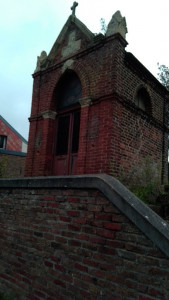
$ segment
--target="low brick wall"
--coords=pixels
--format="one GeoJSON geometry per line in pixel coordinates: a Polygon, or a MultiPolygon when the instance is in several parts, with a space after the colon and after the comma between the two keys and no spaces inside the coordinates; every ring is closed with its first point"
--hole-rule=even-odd
{"type": "Polygon", "coordinates": [[[25,163],[26,157],[26,153],[10,151],[2,150],[0,150],[0,172],[1,177],[10,178],[19,178],[24,177],[25,163]]]}
{"type": "Polygon", "coordinates": [[[16,295],[16,299],[30,299],[34,300],[43,299],[93,299],[116,299],[120,300],[129,299],[149,300],[158,299],[169,300],[169,225],[141,202],[117,181],[108,175],[92,176],[82,176],[20,179],[12,180],[0,180],[0,291],[7,291],[16,295]]]}

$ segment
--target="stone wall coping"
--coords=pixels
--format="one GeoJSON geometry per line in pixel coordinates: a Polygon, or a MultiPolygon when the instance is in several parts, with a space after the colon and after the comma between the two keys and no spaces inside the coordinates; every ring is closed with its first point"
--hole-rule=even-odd
{"type": "Polygon", "coordinates": [[[14,188],[41,189],[49,188],[61,189],[96,189],[103,193],[104,196],[114,205],[130,220],[169,258],[169,224],[154,212],[140,200],[116,179],[106,174],[95,174],[93,175],[85,175],[63,176],[38,177],[7,179],[0,179],[0,191],[4,188],[14,188]]]}
{"type": "Polygon", "coordinates": [[[27,153],[25,152],[11,151],[13,150],[0,149],[0,154],[10,155],[17,156],[26,157],[27,155],[27,153]]]}

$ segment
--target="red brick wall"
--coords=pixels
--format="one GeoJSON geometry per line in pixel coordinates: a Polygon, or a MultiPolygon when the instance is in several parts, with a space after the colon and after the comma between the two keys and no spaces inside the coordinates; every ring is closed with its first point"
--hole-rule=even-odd
{"type": "Polygon", "coordinates": [[[4,135],[8,137],[7,138],[6,150],[13,151],[22,152],[22,141],[15,132],[13,132],[1,119],[0,121],[0,135],[4,135]]]}
{"type": "MultiPolygon", "coordinates": [[[[91,188],[82,188],[82,181],[78,179],[54,179],[50,185],[50,178],[37,181],[33,179],[9,182],[5,181],[1,182],[0,199],[0,290],[11,292],[17,295],[17,299],[31,299],[35,300],[46,299],[116,299],[120,300],[129,299],[146,300],[169,299],[169,258],[148,238],[138,228],[141,223],[141,213],[147,225],[144,224],[144,231],[148,234],[155,229],[154,239],[160,239],[159,247],[162,247],[163,239],[168,229],[168,225],[151,211],[142,204],[126,190],[108,177],[103,177],[103,181],[98,181],[99,189],[93,188],[96,184],[95,179],[86,177],[83,184],[91,188]],[[134,209],[132,215],[138,225],[134,225],[112,202],[119,204],[124,201],[123,208],[126,214],[130,209],[130,200],[134,209]],[[103,189],[107,195],[109,187],[105,183],[111,187],[110,200],[99,190],[103,189]],[[156,226],[152,228],[151,219],[156,220],[156,226]],[[140,210],[136,218],[137,205],[141,205],[140,210]],[[161,223],[165,224],[161,230],[161,223]],[[123,197],[119,195],[124,192],[123,197]]],[[[169,236],[165,241],[165,252],[169,246],[169,236]]]]}
{"type": "MultiPolygon", "coordinates": [[[[140,71],[141,66],[135,66],[133,62],[128,63],[125,50],[126,43],[118,34],[108,38],[104,38],[101,42],[92,45],[85,51],[71,57],[73,62],[70,68],[78,75],[82,85],[82,98],[86,97],[91,99],[91,105],[87,108],[81,107],[81,118],[78,160],[76,174],[103,173],[112,174],[120,177],[122,172],[126,174],[133,173],[133,159],[135,165],[139,165],[148,155],[159,162],[162,175],[162,182],[167,181],[167,133],[164,121],[164,112],[163,107],[164,103],[165,93],[162,87],[150,73],[142,66],[143,71],[140,71]],[[141,112],[135,107],[134,103],[137,90],[140,85],[144,85],[147,89],[151,99],[152,113],[150,117],[141,112]]],[[[61,56],[60,51],[64,45],[60,45],[60,49],[55,58],[52,69],[48,69],[40,73],[35,73],[34,80],[31,118],[30,119],[30,130],[28,151],[25,176],[36,176],[53,175],[53,160],[56,138],[56,129],[55,120],[51,119],[48,121],[41,116],[43,112],[49,110],[56,112],[56,103],[53,99],[53,92],[56,85],[64,71],[64,65],[69,57],[64,60],[61,56]]]]}
{"type": "MultiPolygon", "coordinates": [[[[162,161],[163,138],[163,134],[162,130],[152,124],[151,119],[147,119],[138,114],[137,116],[128,110],[124,108],[122,114],[121,125],[123,129],[121,131],[120,148],[119,146],[120,155],[119,153],[120,159],[119,165],[121,166],[121,176],[123,172],[125,178],[130,180],[131,177],[133,177],[134,173],[139,166],[143,165],[148,157],[151,157],[152,161],[159,165],[159,174],[161,173],[162,161]]],[[[166,144],[164,151],[166,156],[167,146],[166,144]]],[[[165,169],[167,169],[167,159],[165,162],[165,169]]]]}

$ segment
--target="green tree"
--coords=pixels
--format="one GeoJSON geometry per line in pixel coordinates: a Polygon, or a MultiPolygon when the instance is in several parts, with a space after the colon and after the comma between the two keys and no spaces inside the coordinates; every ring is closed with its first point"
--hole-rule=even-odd
{"type": "Polygon", "coordinates": [[[163,65],[160,65],[159,63],[157,64],[158,66],[159,73],[157,74],[158,76],[159,81],[165,86],[168,91],[169,89],[169,68],[167,66],[163,65]]]}
{"type": "MultiPolygon", "coordinates": [[[[167,66],[163,65],[160,65],[158,62],[158,67],[159,73],[157,74],[158,76],[159,81],[165,86],[168,91],[169,89],[169,68],[167,66]]],[[[166,116],[168,123],[167,121],[168,128],[169,130],[169,105],[166,110],[166,116]]],[[[168,161],[169,159],[169,134],[168,136],[168,161]]]]}
{"type": "Polygon", "coordinates": [[[103,18],[100,19],[101,28],[101,32],[105,35],[107,30],[107,26],[105,22],[105,19],[103,18]]]}

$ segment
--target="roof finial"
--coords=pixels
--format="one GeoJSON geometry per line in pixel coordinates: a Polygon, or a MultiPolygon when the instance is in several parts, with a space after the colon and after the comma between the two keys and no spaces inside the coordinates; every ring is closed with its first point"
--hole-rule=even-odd
{"type": "Polygon", "coordinates": [[[78,4],[77,2],[73,2],[73,6],[71,8],[73,17],[74,15],[75,17],[76,6],[77,8],[78,4]]]}

